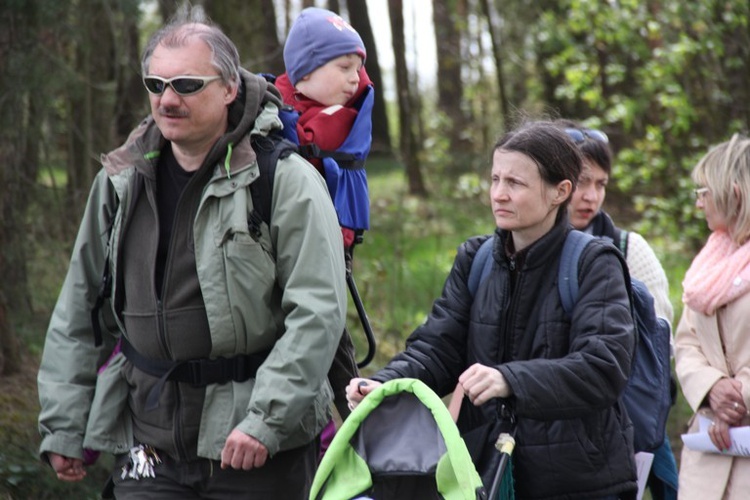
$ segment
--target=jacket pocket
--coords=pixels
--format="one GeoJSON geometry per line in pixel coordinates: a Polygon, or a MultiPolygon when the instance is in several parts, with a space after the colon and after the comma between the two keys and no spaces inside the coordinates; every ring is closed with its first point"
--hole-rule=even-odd
{"type": "Polygon", "coordinates": [[[276,282],[275,261],[259,242],[255,240],[247,233],[236,232],[231,234],[225,241],[223,246],[228,275],[230,280],[235,276],[250,278],[256,285],[259,283],[268,288],[276,282]]]}
{"type": "Polygon", "coordinates": [[[225,268],[226,296],[234,330],[239,337],[234,352],[254,352],[261,346],[268,346],[278,337],[282,322],[277,319],[280,309],[280,293],[276,284],[277,275],[275,261],[260,245],[245,233],[236,233],[234,238],[226,240],[223,246],[223,256],[225,268]]]}
{"type": "Polygon", "coordinates": [[[98,374],[94,397],[84,439],[84,447],[99,451],[103,451],[111,453],[124,453],[131,447],[133,439],[130,413],[127,405],[129,390],[128,384],[121,372],[125,359],[124,354],[120,353],[111,359],[105,370],[98,374]]]}

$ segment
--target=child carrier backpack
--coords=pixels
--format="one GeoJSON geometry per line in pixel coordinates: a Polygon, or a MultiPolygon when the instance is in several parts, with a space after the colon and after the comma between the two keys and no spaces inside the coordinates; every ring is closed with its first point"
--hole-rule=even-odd
{"type": "MultiPolygon", "coordinates": [[[[354,105],[358,112],[349,134],[339,148],[334,151],[322,150],[315,144],[300,145],[297,127],[299,112],[289,105],[284,104],[278,113],[283,125],[282,136],[297,146],[296,152],[306,159],[318,159],[322,161],[324,178],[335,208],[340,226],[353,230],[355,234],[354,245],[362,243],[364,231],[369,229],[369,194],[366,173],[364,166],[371,147],[372,137],[372,112],[374,100],[374,91],[372,85],[368,85],[354,105]]],[[[356,363],[358,369],[367,366],[374,358],[376,351],[376,343],[372,329],[352,273],[353,248],[348,248],[346,255],[347,262],[346,279],[348,287],[367,341],[368,350],[364,358],[356,363]]],[[[272,84],[276,83],[276,76],[268,73],[259,74],[272,84]]]]}
{"type": "MultiPolygon", "coordinates": [[[[663,444],[671,401],[670,388],[671,365],[670,358],[670,327],[666,319],[656,316],[653,298],[643,282],[628,277],[630,282],[631,306],[638,339],[628,382],[621,398],[634,427],[634,447],[636,452],[643,451],[651,452],[663,444]]],[[[565,314],[570,320],[578,297],[578,268],[581,255],[587,244],[596,237],[577,230],[571,230],[566,238],[558,271],[558,289],[565,314]]],[[[492,252],[494,237],[490,237],[480,246],[473,260],[467,284],[473,298],[483,278],[488,275],[493,263],[492,252]]],[[[618,254],[626,271],[627,266],[622,255],[618,254]]]]}
{"type": "MultiPolygon", "coordinates": [[[[354,106],[358,111],[357,116],[348,135],[340,147],[334,151],[322,150],[315,144],[300,145],[297,129],[299,114],[292,106],[284,105],[278,114],[285,128],[282,132],[285,138],[298,145],[298,153],[306,159],[321,159],[324,169],[324,177],[339,218],[340,225],[354,230],[360,238],[364,230],[369,229],[369,196],[366,173],[364,166],[371,147],[372,137],[372,111],[374,100],[374,91],[372,86],[367,86],[354,106]]],[[[262,74],[270,83],[275,83],[275,76],[267,74],[262,74]]]]}
{"type": "Polygon", "coordinates": [[[472,462],[469,453],[445,404],[432,390],[419,380],[406,378],[388,381],[366,396],[341,426],[321,462],[314,478],[310,494],[310,500],[382,499],[395,500],[433,499],[472,500],[487,498],[481,479],[472,462]]]}

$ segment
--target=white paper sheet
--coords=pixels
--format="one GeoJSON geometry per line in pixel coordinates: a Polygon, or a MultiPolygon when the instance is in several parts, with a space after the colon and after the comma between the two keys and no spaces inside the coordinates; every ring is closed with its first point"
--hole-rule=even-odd
{"type": "Polygon", "coordinates": [[[730,428],[729,432],[731,441],[731,445],[728,451],[722,451],[715,447],[708,434],[708,428],[711,424],[711,420],[703,416],[698,415],[699,427],[698,432],[682,435],[682,441],[687,448],[697,451],[738,456],[750,457],[750,426],[736,427],[730,428]]]}
{"type": "Polygon", "coordinates": [[[635,458],[637,470],[637,477],[638,489],[637,500],[641,500],[643,496],[653,461],[654,456],[652,453],[644,452],[639,452],[635,454],[635,458]]]}

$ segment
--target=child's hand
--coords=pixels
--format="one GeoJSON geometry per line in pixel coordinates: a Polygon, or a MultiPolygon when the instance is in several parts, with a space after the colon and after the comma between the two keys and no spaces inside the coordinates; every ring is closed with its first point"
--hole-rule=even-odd
{"type": "Polygon", "coordinates": [[[354,243],[356,235],[354,230],[345,227],[341,227],[342,234],[345,248],[350,248],[354,243]]]}

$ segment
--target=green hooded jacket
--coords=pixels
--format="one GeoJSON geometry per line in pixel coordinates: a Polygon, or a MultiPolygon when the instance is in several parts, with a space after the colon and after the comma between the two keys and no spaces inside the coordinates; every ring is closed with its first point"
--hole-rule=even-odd
{"type": "MultiPolygon", "coordinates": [[[[196,265],[210,330],[212,358],[272,350],[253,380],[207,385],[197,446],[198,456],[218,460],[228,434],[236,428],[261,441],[271,454],[310,443],[329,421],[332,395],[326,376],[344,328],[346,304],[343,245],[335,211],[323,179],[311,165],[295,154],[279,161],[275,171],[270,227],[263,223],[259,242],[248,233],[247,215],[253,209],[249,186],[260,177],[250,134],[266,135],[282,124],[278,117],[279,95],[262,79],[243,70],[243,99],[230,106],[230,130],[218,141],[209,155],[213,172],[203,191],[193,225],[196,265]]],[[[104,312],[104,345],[95,348],[90,314],[97,297],[108,248],[112,282],[112,305],[119,299],[118,252],[137,162],[156,162],[164,140],[151,117],[134,130],[124,145],[101,158],[104,167],[94,181],[63,286],[48,329],[39,375],[41,453],[52,452],[81,459],[84,447],[119,454],[134,446],[127,385],[121,371],[129,362],[118,353],[98,377],[97,370],[108,358],[120,335],[128,335],[113,308],[104,312]]]]}

